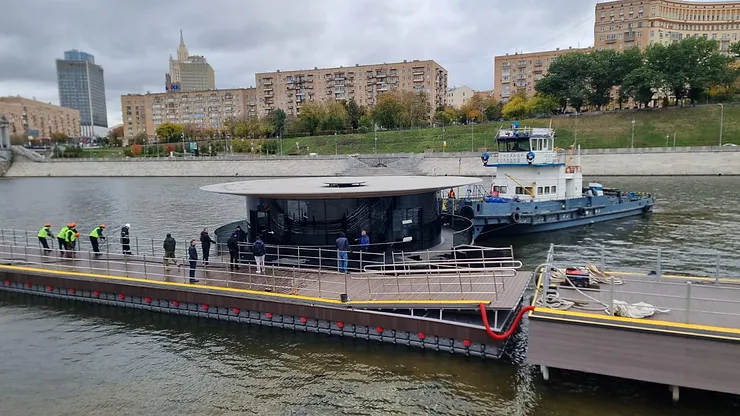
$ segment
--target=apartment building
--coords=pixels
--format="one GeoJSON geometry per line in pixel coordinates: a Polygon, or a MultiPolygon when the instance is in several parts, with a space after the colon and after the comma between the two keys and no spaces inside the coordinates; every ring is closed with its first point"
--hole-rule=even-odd
{"type": "Polygon", "coordinates": [[[676,0],[658,0],[630,1],[621,0],[598,3],[595,8],[594,46],[596,50],[612,49],[620,51],[635,45],[643,50],[650,45],[658,43],[667,44],[687,38],[700,36],[717,40],[722,51],[726,51],[732,43],[737,42],[740,35],[740,2],[695,2],[676,0]]]}
{"type": "Polygon", "coordinates": [[[581,53],[592,51],[592,48],[575,48],[559,49],[541,52],[508,54],[494,57],[494,97],[501,102],[506,102],[518,92],[523,91],[527,96],[531,96],[535,93],[534,84],[545,75],[549,67],[558,57],[568,53],[576,52],[581,53]]]}
{"type": "Polygon", "coordinates": [[[124,137],[131,137],[144,132],[149,139],[153,139],[158,126],[166,122],[184,125],[190,125],[200,129],[218,129],[223,128],[226,121],[232,118],[239,119],[258,115],[256,88],[239,88],[235,89],[209,90],[186,92],[174,92],[121,95],[122,116],[124,133],[124,137]]]}
{"type": "Polygon", "coordinates": [[[49,139],[55,133],[62,133],[70,137],[79,137],[81,133],[80,116],[79,110],[59,106],[21,97],[0,97],[0,114],[4,114],[9,123],[9,134],[44,139],[49,139]]]}
{"type": "Polygon", "coordinates": [[[463,105],[474,96],[476,92],[472,88],[465,86],[459,87],[454,87],[447,90],[446,99],[446,104],[454,108],[459,108],[463,105]]]}
{"type": "Polygon", "coordinates": [[[296,116],[300,114],[300,105],[307,101],[348,100],[354,99],[359,105],[370,106],[375,104],[378,96],[384,92],[397,90],[419,92],[426,92],[429,97],[432,110],[438,106],[445,105],[447,88],[447,71],[440,65],[432,60],[415,60],[388,64],[358,65],[351,67],[317,68],[309,70],[280,71],[256,74],[256,80],[259,116],[263,116],[278,108],[283,109],[288,114],[296,116]]]}

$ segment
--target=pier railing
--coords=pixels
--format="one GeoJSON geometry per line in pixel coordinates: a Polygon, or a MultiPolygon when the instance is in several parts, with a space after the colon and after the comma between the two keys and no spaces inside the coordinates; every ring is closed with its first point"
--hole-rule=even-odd
{"type": "MultiPolygon", "coordinates": [[[[346,274],[338,271],[336,250],[307,247],[268,246],[265,264],[259,274],[253,257],[242,256],[235,265],[220,256],[212,256],[206,266],[200,259],[196,266],[196,277],[210,285],[334,299],[349,298],[356,301],[379,300],[429,299],[440,300],[477,299],[497,300],[506,289],[506,279],[515,276],[522,263],[513,259],[513,247],[495,248],[468,247],[449,252],[426,251],[393,253],[389,255],[360,251],[351,255],[346,274]],[[231,271],[232,266],[240,267],[231,271]]],[[[164,252],[150,245],[151,253],[142,252],[125,255],[107,250],[96,253],[89,251],[89,246],[78,245],[73,252],[60,250],[53,244],[49,250],[43,249],[37,239],[25,238],[30,233],[15,232],[15,242],[6,231],[0,234],[0,263],[60,271],[79,272],[94,275],[129,277],[148,280],[188,282],[190,262],[182,252],[173,259],[164,259],[164,252]]]]}
{"type": "MultiPolygon", "coordinates": [[[[543,284],[547,285],[557,280],[552,268],[563,270],[568,268],[594,266],[598,269],[597,274],[591,273],[591,279],[597,281],[586,288],[576,289],[566,282],[560,282],[569,292],[559,291],[558,307],[574,302],[572,308],[615,315],[632,305],[644,302],[655,312],[652,319],[729,328],[740,328],[740,255],[716,250],[681,250],[633,248],[614,246],[571,246],[553,245],[549,251],[546,263],[550,266],[544,274],[543,284]]],[[[633,308],[631,313],[643,313],[633,308]]]]}

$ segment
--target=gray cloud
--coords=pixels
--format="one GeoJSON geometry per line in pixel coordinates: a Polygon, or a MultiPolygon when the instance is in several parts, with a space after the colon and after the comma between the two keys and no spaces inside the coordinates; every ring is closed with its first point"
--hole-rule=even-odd
{"type": "Polygon", "coordinates": [[[493,56],[508,53],[592,45],[595,0],[353,0],[291,0],[269,1],[215,0],[208,2],[197,0],[126,0],[4,0],[0,17],[0,95],[20,95],[58,103],[54,60],[63,56],[63,50],[76,48],[93,54],[105,70],[109,125],[120,122],[120,96],[125,93],[162,92],[169,54],[175,55],[181,28],[190,53],[205,56],[215,69],[217,88],[254,86],[254,72],[399,61],[405,59],[434,59],[449,70],[449,85],[467,85],[475,89],[491,89],[493,84],[493,56]]]}

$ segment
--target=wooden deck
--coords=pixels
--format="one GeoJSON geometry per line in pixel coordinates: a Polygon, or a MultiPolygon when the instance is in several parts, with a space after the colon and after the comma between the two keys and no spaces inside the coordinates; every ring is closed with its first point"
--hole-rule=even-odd
{"type": "MultiPolygon", "coordinates": [[[[200,285],[214,288],[233,288],[314,298],[319,302],[323,299],[336,301],[345,293],[353,307],[381,309],[386,306],[397,308],[437,308],[476,309],[480,302],[487,303],[487,309],[509,311],[517,307],[530,280],[531,272],[519,272],[506,278],[495,271],[401,275],[354,272],[346,274],[331,270],[267,265],[262,274],[257,274],[255,264],[242,264],[238,271],[230,271],[227,264],[216,261],[204,268],[199,261],[196,273],[200,285]]],[[[16,247],[0,244],[0,264],[86,274],[92,277],[99,276],[123,277],[168,282],[188,282],[189,265],[172,266],[166,271],[161,258],[149,256],[124,256],[104,253],[98,256],[88,252],[78,252],[75,259],[61,257],[56,250],[43,255],[42,250],[34,247],[16,247]]]]}

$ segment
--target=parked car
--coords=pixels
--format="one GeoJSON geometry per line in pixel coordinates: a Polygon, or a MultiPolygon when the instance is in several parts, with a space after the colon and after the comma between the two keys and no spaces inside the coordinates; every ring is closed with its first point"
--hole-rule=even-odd
{"type": "Polygon", "coordinates": [[[726,143],[721,146],[737,147],[737,145],[732,143],[726,143]]]}

